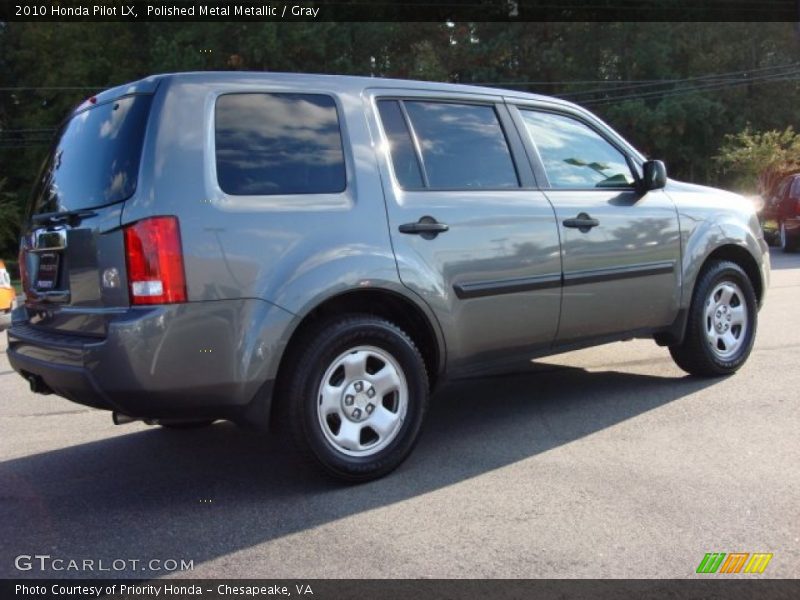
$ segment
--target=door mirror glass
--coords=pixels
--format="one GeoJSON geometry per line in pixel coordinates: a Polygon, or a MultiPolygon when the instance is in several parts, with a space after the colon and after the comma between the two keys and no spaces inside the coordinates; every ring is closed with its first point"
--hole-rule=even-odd
{"type": "Polygon", "coordinates": [[[664,188],[667,180],[667,174],[665,164],[659,160],[652,160],[644,163],[642,167],[643,176],[641,182],[641,191],[645,192],[664,188]]]}

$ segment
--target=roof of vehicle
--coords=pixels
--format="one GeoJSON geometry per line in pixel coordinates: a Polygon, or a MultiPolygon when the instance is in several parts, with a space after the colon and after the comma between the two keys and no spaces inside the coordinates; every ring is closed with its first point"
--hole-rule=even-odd
{"type": "Polygon", "coordinates": [[[480,94],[501,95],[506,97],[552,103],[578,108],[575,104],[558,98],[513,90],[474,85],[374,77],[342,75],[247,71],[203,71],[159,74],[108,89],[81,104],[76,110],[81,110],[92,104],[111,100],[120,96],[135,93],[152,93],[162,81],[180,82],[193,82],[254,85],[272,84],[279,85],[305,85],[311,87],[323,87],[333,91],[344,93],[360,93],[367,88],[396,88],[464,94],[480,94]]]}
{"type": "MultiPolygon", "coordinates": [[[[263,86],[272,86],[277,92],[282,88],[293,91],[299,87],[320,93],[324,92],[359,95],[365,90],[373,88],[442,92],[455,94],[490,95],[527,101],[533,101],[571,109],[588,116],[597,122],[597,117],[579,105],[554,97],[512,90],[473,85],[426,81],[343,75],[273,72],[249,71],[202,71],[158,74],[106,90],[87,100],[73,111],[78,112],[95,104],[111,101],[124,95],[153,93],[161,83],[170,84],[240,85],[244,88],[251,87],[254,91],[263,86]]],[[[625,139],[604,123],[606,129],[638,159],[645,160],[644,156],[625,139]]]]}

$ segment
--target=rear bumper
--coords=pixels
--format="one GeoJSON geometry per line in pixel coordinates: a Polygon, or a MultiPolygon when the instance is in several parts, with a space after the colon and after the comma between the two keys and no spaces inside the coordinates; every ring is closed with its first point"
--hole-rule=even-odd
{"type": "Polygon", "coordinates": [[[272,385],[284,344],[283,339],[293,316],[280,308],[260,300],[231,300],[129,309],[110,313],[106,337],[100,339],[45,331],[28,325],[26,308],[17,308],[8,336],[8,355],[11,366],[25,378],[33,376],[55,393],[80,404],[117,411],[138,418],[190,418],[199,417],[235,418],[254,409],[253,404],[260,404],[258,414],[269,408],[272,385]]]}

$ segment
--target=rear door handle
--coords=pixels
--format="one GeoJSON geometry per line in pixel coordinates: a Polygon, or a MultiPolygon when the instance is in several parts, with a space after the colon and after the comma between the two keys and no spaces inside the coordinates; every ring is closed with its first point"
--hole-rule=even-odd
{"type": "Polygon", "coordinates": [[[438,222],[432,217],[428,216],[424,216],[417,222],[402,224],[399,227],[399,232],[407,234],[417,234],[426,239],[431,239],[435,237],[440,233],[448,231],[449,227],[447,224],[438,222]]]}
{"type": "Polygon", "coordinates": [[[599,226],[599,220],[592,218],[586,213],[580,213],[576,218],[566,219],[562,222],[565,227],[572,228],[577,228],[580,232],[585,233],[589,232],[593,228],[599,226]]]}

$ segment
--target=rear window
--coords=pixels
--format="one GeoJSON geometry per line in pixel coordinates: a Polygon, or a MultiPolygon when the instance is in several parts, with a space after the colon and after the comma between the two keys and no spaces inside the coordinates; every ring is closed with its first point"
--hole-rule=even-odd
{"type": "Polygon", "coordinates": [[[515,168],[503,130],[493,107],[489,106],[440,102],[406,100],[404,104],[418,141],[429,186],[435,189],[495,189],[518,188],[519,184],[515,168]]]}
{"type": "Polygon", "coordinates": [[[116,203],[127,199],[135,192],[145,130],[152,97],[148,95],[135,95],[102,104],[74,115],[63,127],[59,137],[44,165],[32,202],[32,214],[85,209],[116,203]]]}
{"type": "Polygon", "coordinates": [[[284,93],[240,93],[220,96],[216,103],[215,132],[216,165],[219,186],[225,193],[233,195],[273,195],[339,193],[345,189],[346,175],[343,149],[338,116],[334,100],[330,96],[318,94],[284,93]]]}

